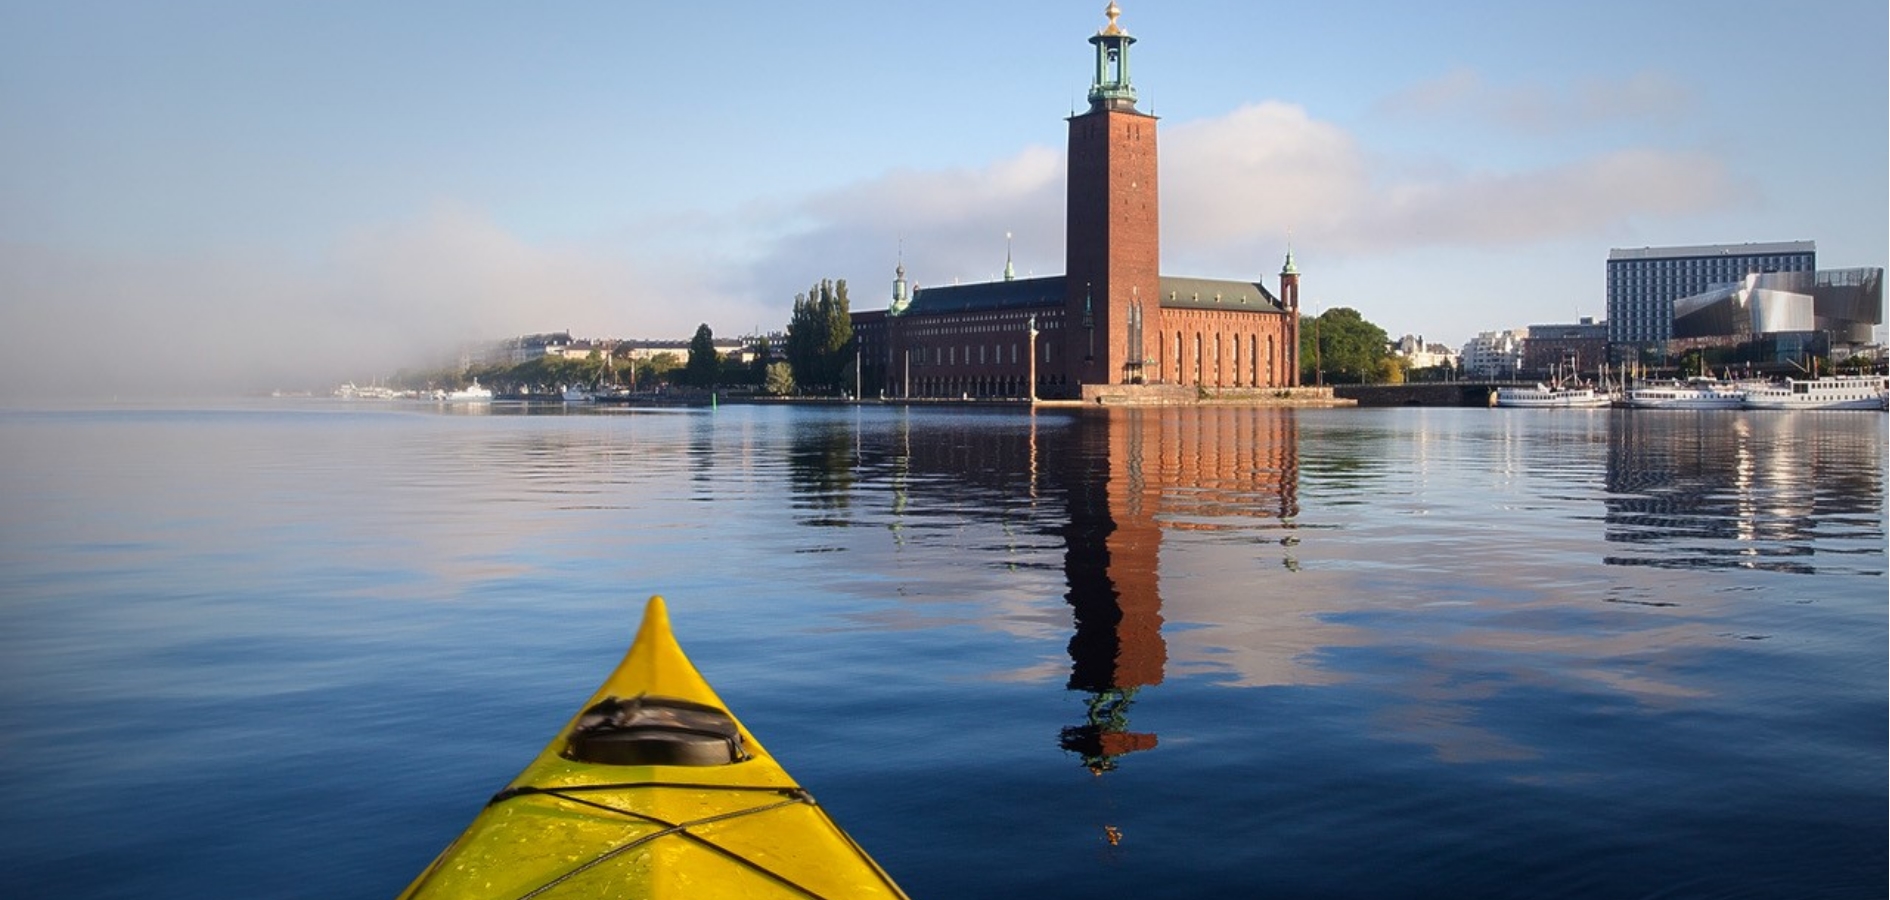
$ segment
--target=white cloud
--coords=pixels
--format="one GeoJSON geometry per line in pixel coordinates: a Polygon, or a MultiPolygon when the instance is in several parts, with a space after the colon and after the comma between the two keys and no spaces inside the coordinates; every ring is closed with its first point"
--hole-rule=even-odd
{"type": "MultiPolygon", "coordinates": [[[[1560,164],[1515,171],[1424,169],[1374,155],[1343,128],[1314,119],[1300,106],[1271,102],[1240,107],[1220,117],[1167,126],[1161,150],[1164,267],[1212,277],[1255,277],[1274,271],[1290,232],[1296,245],[1334,256],[1386,255],[1440,247],[1503,247],[1600,235],[1633,220],[1693,215],[1724,208],[1742,195],[1722,161],[1701,153],[1628,148],[1560,164]]],[[[849,277],[856,308],[876,307],[901,239],[911,277],[930,284],[990,279],[1003,269],[1003,233],[1017,234],[1019,273],[1053,274],[1062,270],[1064,155],[1035,146],[981,168],[894,172],[802,200],[749,211],[755,223],[776,222],[776,233],[747,266],[753,290],[787,299],[821,277],[849,277]]]]}
{"type": "Polygon", "coordinates": [[[1320,247],[1329,254],[1381,254],[1443,246],[1504,246],[1592,235],[1643,217],[1685,216],[1717,210],[1739,201],[1740,193],[1723,162],[1706,154],[1641,148],[1618,150],[1567,163],[1509,172],[1405,169],[1396,161],[1373,157],[1347,133],[1288,104],[1271,103],[1241,108],[1223,116],[1171,128],[1163,150],[1163,244],[1168,265],[1253,267],[1258,258],[1268,262],[1290,228],[1296,245],[1320,247]]]}
{"type": "Polygon", "coordinates": [[[922,285],[993,279],[1002,273],[1006,250],[1005,233],[1013,234],[1014,258],[1020,276],[1056,274],[1063,270],[1063,153],[1042,147],[1032,147],[981,168],[894,171],[793,203],[747,212],[753,219],[796,223],[798,227],[772,241],[745,264],[751,290],[779,299],[784,323],[793,295],[824,277],[848,278],[854,308],[876,308],[888,297],[895,263],[901,252],[910,277],[922,285]]]}
{"type": "Polygon", "coordinates": [[[1379,104],[1380,113],[1407,120],[1444,118],[1463,123],[1484,122],[1524,134],[1555,135],[1591,129],[1612,122],[1630,122],[1641,126],[1672,121],[1691,113],[1696,102],[1693,90],[1664,71],[1643,70],[1619,78],[1588,78],[1559,89],[1535,84],[1492,84],[1474,69],[1458,68],[1390,96],[1379,104]]]}
{"type": "Polygon", "coordinates": [[[1195,274],[1228,276],[1269,271],[1266,267],[1277,263],[1289,231],[1300,238],[1327,243],[1342,235],[1369,201],[1371,174],[1368,160],[1351,135],[1333,125],[1312,120],[1301,107],[1273,102],[1241,107],[1224,116],[1171,126],[1163,138],[1161,165],[1163,251],[1171,269],[1179,264],[1195,274]],[[1220,271],[1194,271],[1203,265],[1220,271]]]}
{"type": "Polygon", "coordinates": [[[1625,222],[1645,217],[1685,216],[1717,210],[1741,200],[1722,161],[1702,154],[1633,149],[1524,172],[1474,173],[1440,179],[1397,184],[1375,194],[1349,230],[1364,246],[1401,247],[1433,245],[1472,245],[1495,246],[1553,240],[1582,235],[1601,235],[1625,222]]]}

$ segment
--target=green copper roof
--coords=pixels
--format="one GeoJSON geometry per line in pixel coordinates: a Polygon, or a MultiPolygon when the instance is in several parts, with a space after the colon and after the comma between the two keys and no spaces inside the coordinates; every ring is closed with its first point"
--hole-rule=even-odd
{"type": "Polygon", "coordinates": [[[1235,311],[1280,312],[1282,307],[1278,299],[1263,285],[1257,282],[1172,276],[1160,276],[1159,282],[1161,308],[1180,309],[1213,309],[1235,311]]]}
{"type": "MultiPolygon", "coordinates": [[[[916,291],[904,316],[918,316],[1033,308],[1061,308],[1067,300],[1066,276],[1045,277],[921,288],[916,291]]],[[[1211,309],[1265,313],[1278,313],[1284,310],[1278,299],[1263,285],[1257,282],[1173,276],[1160,276],[1158,284],[1160,307],[1178,309],[1211,309]]]]}
{"type": "Polygon", "coordinates": [[[1094,79],[1088,95],[1092,111],[1107,109],[1134,110],[1136,93],[1131,81],[1129,63],[1129,48],[1136,40],[1120,27],[1117,21],[1121,10],[1112,1],[1105,12],[1109,19],[1108,25],[1088,40],[1097,49],[1094,79]]]}

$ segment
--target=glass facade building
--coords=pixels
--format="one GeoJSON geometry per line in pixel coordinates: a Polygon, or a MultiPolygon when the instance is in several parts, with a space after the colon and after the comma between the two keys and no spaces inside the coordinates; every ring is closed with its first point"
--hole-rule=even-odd
{"type": "Polygon", "coordinates": [[[1744,280],[1748,274],[1816,272],[1816,248],[1814,240],[1789,242],[1611,249],[1607,263],[1607,312],[1608,338],[1611,344],[1664,344],[1674,338],[1675,301],[1744,280]]]}

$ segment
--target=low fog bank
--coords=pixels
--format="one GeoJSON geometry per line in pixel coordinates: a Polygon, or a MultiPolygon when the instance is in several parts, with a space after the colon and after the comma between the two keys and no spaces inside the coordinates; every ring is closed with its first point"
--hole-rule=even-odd
{"type": "Polygon", "coordinates": [[[363,381],[386,376],[399,368],[448,359],[456,345],[502,323],[501,310],[418,300],[398,303],[346,292],[304,270],[263,269],[242,261],[85,259],[10,248],[0,249],[0,294],[6,298],[0,319],[0,397],[10,401],[216,397],[296,390],[329,390],[348,378],[363,381]]]}
{"type": "Polygon", "coordinates": [[[367,384],[404,368],[422,369],[452,364],[463,347],[533,333],[568,329],[581,336],[621,335],[647,327],[686,337],[680,317],[702,314],[683,305],[676,322],[651,322],[638,315],[640,300],[653,286],[608,252],[530,247],[475,217],[448,212],[415,223],[354,234],[312,261],[265,253],[155,256],[92,254],[0,243],[0,401],[222,397],[282,391],[329,392],[345,381],[367,384]]]}

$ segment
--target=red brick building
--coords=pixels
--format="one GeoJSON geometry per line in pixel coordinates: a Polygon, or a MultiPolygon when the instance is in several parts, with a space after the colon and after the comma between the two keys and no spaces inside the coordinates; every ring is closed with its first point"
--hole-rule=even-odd
{"type": "Polygon", "coordinates": [[[1121,11],[1111,2],[1106,27],[1088,40],[1095,48],[1095,74],[1086,111],[1069,118],[1065,275],[1015,279],[1008,263],[1003,281],[909,290],[903,263],[896,270],[892,302],[886,311],[855,314],[866,391],[893,397],[1079,397],[1083,386],[1150,383],[1222,388],[1288,387],[1298,385],[1298,273],[1288,251],[1276,295],[1259,282],[1161,275],[1157,119],[1136,109],[1128,61],[1133,38],[1116,22],[1121,11]]]}

